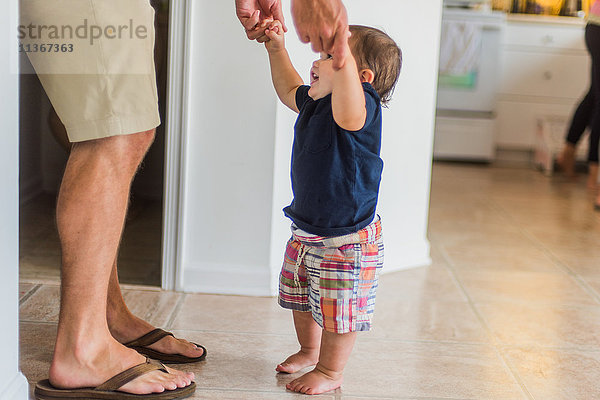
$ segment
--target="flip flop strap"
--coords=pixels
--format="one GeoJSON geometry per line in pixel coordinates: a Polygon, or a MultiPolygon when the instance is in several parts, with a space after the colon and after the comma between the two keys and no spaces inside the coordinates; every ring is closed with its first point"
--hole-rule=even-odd
{"type": "Polygon", "coordinates": [[[137,365],[122,372],[116,375],[94,389],[97,391],[115,391],[135,379],[150,372],[158,370],[168,373],[165,366],[160,362],[147,358],[145,363],[137,365]]]}
{"type": "Polygon", "coordinates": [[[167,336],[175,336],[171,333],[163,330],[159,328],[157,328],[144,335],[139,338],[125,344],[126,347],[131,347],[135,346],[140,347],[146,347],[155,343],[163,338],[167,336]]]}

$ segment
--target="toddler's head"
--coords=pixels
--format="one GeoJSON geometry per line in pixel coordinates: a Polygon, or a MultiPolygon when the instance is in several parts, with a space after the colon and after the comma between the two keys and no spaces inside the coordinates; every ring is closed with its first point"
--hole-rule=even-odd
{"type": "Polygon", "coordinates": [[[382,104],[387,104],[390,100],[399,77],[402,65],[402,54],[401,50],[395,42],[385,33],[378,29],[370,27],[358,25],[350,25],[350,30],[351,34],[349,45],[358,67],[359,72],[366,70],[372,71],[373,77],[372,86],[380,96],[382,104]]]}

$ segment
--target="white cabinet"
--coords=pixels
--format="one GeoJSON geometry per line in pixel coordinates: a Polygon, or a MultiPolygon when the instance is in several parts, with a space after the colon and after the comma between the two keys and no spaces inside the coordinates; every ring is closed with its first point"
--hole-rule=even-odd
{"type": "Polygon", "coordinates": [[[567,120],[588,88],[590,61],[585,45],[584,32],[585,22],[579,19],[562,17],[520,16],[509,16],[502,46],[502,66],[497,107],[496,145],[500,149],[532,149],[535,144],[535,133],[538,119],[547,116],[556,116],[563,117],[567,120]]]}

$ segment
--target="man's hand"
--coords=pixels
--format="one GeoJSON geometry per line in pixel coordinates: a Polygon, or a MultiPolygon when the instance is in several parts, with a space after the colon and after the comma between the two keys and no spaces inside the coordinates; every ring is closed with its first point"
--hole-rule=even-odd
{"type": "Polygon", "coordinates": [[[294,21],[300,40],[305,43],[311,42],[314,52],[325,52],[333,56],[333,64],[334,68],[339,69],[343,67],[347,53],[347,47],[346,43],[350,34],[348,26],[347,12],[341,0],[292,0],[292,13],[294,21]]]}
{"type": "Polygon", "coordinates": [[[281,0],[236,0],[236,15],[245,29],[248,39],[252,40],[256,40],[262,43],[269,39],[265,34],[265,30],[274,19],[281,21],[284,31],[288,32],[284,22],[283,13],[281,7],[281,0]]]}

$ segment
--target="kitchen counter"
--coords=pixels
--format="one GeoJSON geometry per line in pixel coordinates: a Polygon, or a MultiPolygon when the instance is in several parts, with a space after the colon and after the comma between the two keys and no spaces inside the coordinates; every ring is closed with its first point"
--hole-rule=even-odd
{"type": "Polygon", "coordinates": [[[552,24],[559,25],[582,26],[586,24],[586,20],[584,18],[561,16],[544,15],[528,14],[507,14],[507,20],[510,24],[510,22],[524,23],[541,24],[552,24]]]}

